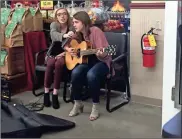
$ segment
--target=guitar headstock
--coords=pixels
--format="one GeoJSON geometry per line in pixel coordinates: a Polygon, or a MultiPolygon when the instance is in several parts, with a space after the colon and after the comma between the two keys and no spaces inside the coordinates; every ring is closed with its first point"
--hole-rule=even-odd
{"type": "Polygon", "coordinates": [[[110,45],[106,48],[104,48],[104,52],[105,52],[109,55],[116,55],[116,45],[110,45]]]}

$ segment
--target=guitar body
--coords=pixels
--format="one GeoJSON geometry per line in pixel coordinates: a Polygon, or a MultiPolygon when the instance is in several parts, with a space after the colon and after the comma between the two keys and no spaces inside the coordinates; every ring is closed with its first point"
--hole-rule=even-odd
{"type": "Polygon", "coordinates": [[[73,39],[70,43],[70,48],[74,48],[77,53],[78,51],[78,56],[73,56],[75,57],[71,56],[67,51],[65,57],[66,65],[69,70],[72,70],[77,64],[88,63],[88,58],[85,56],[79,56],[79,51],[86,50],[89,48],[88,45],[88,43],[84,41],[80,43],[79,43],[75,40],[73,39]]]}
{"type": "MultiPolygon", "coordinates": [[[[70,48],[73,48],[76,53],[76,56],[72,56],[67,52],[66,51],[65,58],[65,62],[68,69],[69,70],[71,70],[78,64],[88,63],[88,55],[96,54],[98,52],[98,49],[92,49],[91,46],[93,46],[89,43],[91,42],[82,41],[81,43],[76,42],[78,41],[73,39],[70,43],[70,48]]],[[[111,55],[115,54],[115,46],[110,46],[105,48],[99,49],[100,50],[103,52],[107,53],[107,55],[111,55]]]]}

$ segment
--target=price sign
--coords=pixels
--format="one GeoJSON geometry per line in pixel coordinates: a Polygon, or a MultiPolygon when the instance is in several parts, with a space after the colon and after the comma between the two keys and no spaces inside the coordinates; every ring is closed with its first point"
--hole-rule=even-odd
{"type": "Polygon", "coordinates": [[[40,6],[41,10],[53,10],[54,9],[53,0],[41,0],[40,2],[40,6]]]}

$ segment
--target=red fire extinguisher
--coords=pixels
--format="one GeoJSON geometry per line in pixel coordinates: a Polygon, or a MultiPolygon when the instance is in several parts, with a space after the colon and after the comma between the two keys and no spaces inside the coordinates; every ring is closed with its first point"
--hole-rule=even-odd
{"type": "Polygon", "coordinates": [[[153,32],[154,28],[150,28],[152,29],[146,33],[142,35],[141,40],[141,48],[143,56],[143,67],[147,67],[150,68],[155,67],[156,53],[156,46],[157,46],[154,35],[158,35],[154,33],[153,32]]]}

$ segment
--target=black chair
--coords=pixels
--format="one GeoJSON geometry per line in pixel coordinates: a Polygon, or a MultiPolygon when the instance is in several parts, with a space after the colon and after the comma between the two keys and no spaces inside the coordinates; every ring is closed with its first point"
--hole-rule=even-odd
{"type": "MultiPolygon", "coordinates": [[[[111,63],[111,70],[113,66],[114,70],[115,68],[115,76],[107,78],[105,83],[106,85],[106,98],[107,96],[106,104],[106,108],[108,112],[112,112],[125,105],[129,103],[131,95],[130,94],[129,74],[128,71],[128,40],[127,42],[128,38],[127,33],[121,33],[105,32],[105,35],[110,45],[116,45],[116,55],[113,55],[113,59],[111,63]],[[111,105],[111,94],[112,90],[116,90],[115,89],[119,90],[120,91],[125,91],[125,92],[122,99],[125,99],[122,102],[111,108],[110,103],[111,105]],[[118,89],[118,84],[120,88],[118,89]]],[[[64,88],[63,95],[65,102],[69,102],[66,98],[67,95],[66,88],[64,88]]],[[[69,100],[73,100],[71,94],[69,100]]],[[[86,93],[83,94],[85,95],[87,99],[89,96],[86,95],[86,93]]],[[[110,73],[112,76],[112,69],[111,71],[110,69],[110,73]]],[[[84,92],[86,92],[85,90],[84,92]]],[[[66,82],[65,83],[66,85],[66,82]]]]}
{"type": "MultiPolygon", "coordinates": [[[[62,44],[62,43],[58,41],[56,41],[51,44],[49,43],[50,44],[49,48],[46,49],[39,52],[35,54],[35,70],[32,76],[32,81],[33,85],[32,92],[35,97],[36,95],[36,97],[44,94],[44,92],[38,92],[37,89],[43,84],[44,74],[46,69],[46,65],[45,58],[48,53],[49,53],[50,49],[54,49],[55,50],[54,48],[58,46],[59,48],[62,44]]],[[[62,81],[64,84],[63,94],[63,98],[64,102],[68,103],[71,102],[73,103],[73,100],[71,94],[69,100],[66,95],[67,93],[67,88],[70,87],[70,79],[71,71],[67,70],[66,65],[65,66],[63,72],[63,77],[59,77],[62,78],[63,78],[62,81]]],[[[82,100],[85,100],[89,98],[89,97],[85,92],[87,91],[83,91],[83,95],[82,100]]],[[[52,91],[53,91],[53,89],[49,90],[52,91]]],[[[50,39],[50,35],[49,38],[47,39],[50,39]]]]}
{"type": "MultiPolygon", "coordinates": [[[[33,73],[32,74],[32,80],[33,86],[32,91],[33,95],[37,97],[38,96],[42,95],[45,92],[42,92],[36,93],[36,89],[39,88],[39,87],[42,82],[41,77],[38,76],[38,73],[41,73],[42,71],[43,75],[46,69],[45,58],[46,54],[50,48],[50,47],[48,48],[40,51],[35,54],[35,69],[33,73]]],[[[53,45],[52,42],[50,35],[50,30],[48,29],[44,29],[44,31],[43,29],[46,38],[46,42],[47,46],[49,46],[53,45]]],[[[45,24],[44,27],[45,28],[45,24]]]]}
{"type": "MultiPolygon", "coordinates": [[[[128,34],[126,33],[121,33],[105,32],[105,35],[109,43],[109,45],[116,45],[116,55],[113,55],[112,59],[111,66],[115,70],[115,74],[114,76],[107,79],[107,94],[106,108],[108,112],[112,112],[125,105],[129,103],[131,97],[130,92],[129,74],[128,67],[128,45],[128,34]],[[115,90],[120,92],[124,92],[123,95],[122,102],[118,104],[111,108],[110,103],[112,90],[115,90]]],[[[112,74],[112,71],[110,71],[110,74],[112,74]]]]}

